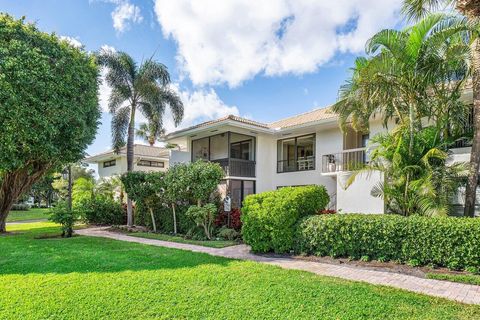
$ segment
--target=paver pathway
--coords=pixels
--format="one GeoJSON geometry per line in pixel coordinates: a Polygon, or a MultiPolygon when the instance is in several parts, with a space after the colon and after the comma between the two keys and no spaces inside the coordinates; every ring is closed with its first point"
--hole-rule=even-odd
{"type": "Polygon", "coordinates": [[[150,245],[186,250],[205,253],[216,256],[253,261],[279,266],[283,268],[308,271],[316,274],[341,278],[356,281],[361,281],[373,284],[389,286],[419,293],[448,299],[470,304],[480,304],[480,286],[471,285],[431,279],[427,279],[401,274],[382,271],[368,270],[356,267],[335,265],[310,261],[306,261],[285,257],[279,258],[262,256],[251,253],[249,247],[245,245],[240,245],[223,248],[212,248],[195,245],[179,243],[135,237],[107,231],[105,227],[98,228],[89,228],[74,231],[78,234],[82,235],[107,238],[150,245]]]}

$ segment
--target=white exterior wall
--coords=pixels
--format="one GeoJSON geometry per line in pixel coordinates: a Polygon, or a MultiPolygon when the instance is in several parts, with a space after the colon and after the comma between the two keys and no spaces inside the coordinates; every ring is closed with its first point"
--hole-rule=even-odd
{"type": "Polygon", "coordinates": [[[127,163],[126,158],[124,158],[120,157],[115,159],[116,161],[116,165],[114,166],[104,168],[103,165],[104,161],[99,162],[97,163],[98,167],[98,174],[100,178],[110,177],[111,176],[115,175],[119,175],[127,171],[127,163]]]}
{"type": "Polygon", "coordinates": [[[362,174],[357,176],[352,184],[345,190],[346,181],[351,177],[351,173],[347,172],[339,172],[337,176],[337,210],[340,210],[344,213],[355,213],[378,214],[384,213],[384,203],[383,199],[371,196],[371,191],[374,186],[383,179],[383,175],[379,172],[374,172],[370,174],[362,174]]]}
{"type": "MultiPolygon", "coordinates": [[[[104,161],[102,161],[97,163],[98,167],[98,174],[100,178],[109,177],[115,175],[120,175],[127,172],[127,161],[126,157],[120,157],[115,159],[117,164],[114,166],[104,168],[103,165],[104,161]]],[[[165,171],[168,169],[169,161],[167,160],[162,160],[158,159],[152,161],[160,161],[164,162],[164,168],[155,167],[139,166],[135,163],[134,164],[134,171],[154,172],[155,171],[165,171]]],[[[134,159],[135,162],[139,159],[134,159]]]]}
{"type": "Polygon", "coordinates": [[[256,192],[259,193],[266,191],[272,190],[275,188],[272,183],[273,176],[276,174],[276,141],[273,136],[269,135],[261,134],[256,137],[256,192]]]}

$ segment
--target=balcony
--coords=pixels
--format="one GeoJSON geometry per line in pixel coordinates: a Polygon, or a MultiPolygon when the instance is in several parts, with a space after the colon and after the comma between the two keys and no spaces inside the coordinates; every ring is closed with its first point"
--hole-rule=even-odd
{"type": "Polygon", "coordinates": [[[333,173],[345,171],[351,171],[362,166],[368,162],[368,155],[365,148],[358,148],[356,149],[349,149],[338,153],[328,154],[322,156],[322,173],[333,173]]]}
{"type": "Polygon", "coordinates": [[[222,133],[198,139],[192,141],[192,161],[203,160],[217,163],[223,168],[226,176],[243,177],[248,177],[253,178],[256,176],[255,145],[256,141],[255,137],[243,134],[228,131],[222,133]]]}
{"type": "Polygon", "coordinates": [[[245,177],[255,177],[255,171],[256,163],[255,161],[239,159],[231,158],[227,158],[223,159],[210,160],[211,162],[218,163],[222,168],[225,172],[226,176],[245,177]]]}

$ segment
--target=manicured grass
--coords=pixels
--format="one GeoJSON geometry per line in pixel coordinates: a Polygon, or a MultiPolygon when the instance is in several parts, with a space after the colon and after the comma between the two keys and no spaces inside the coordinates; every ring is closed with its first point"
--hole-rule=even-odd
{"type": "Polygon", "coordinates": [[[10,211],[10,212],[7,218],[7,222],[15,222],[29,220],[46,219],[48,218],[48,214],[50,209],[46,208],[31,208],[30,210],[24,211],[10,211]]]}
{"type": "Polygon", "coordinates": [[[431,273],[427,273],[427,278],[433,279],[444,280],[455,282],[465,283],[467,284],[480,285],[480,275],[468,274],[451,274],[431,273]]]}
{"type": "Polygon", "coordinates": [[[470,306],[390,288],[318,276],[305,272],[281,269],[277,267],[251,262],[232,260],[203,254],[92,237],[76,237],[68,239],[33,239],[38,235],[48,233],[59,233],[58,227],[48,223],[10,225],[8,230],[18,232],[0,237],[0,319],[212,319],[480,319],[480,306],[470,306]]]}
{"type": "Polygon", "coordinates": [[[197,240],[185,239],[179,236],[175,236],[164,234],[155,233],[141,232],[133,232],[128,234],[128,235],[137,237],[153,239],[189,244],[198,245],[207,247],[218,248],[222,248],[230,246],[237,245],[238,243],[234,241],[221,240],[203,241],[197,240]]]}

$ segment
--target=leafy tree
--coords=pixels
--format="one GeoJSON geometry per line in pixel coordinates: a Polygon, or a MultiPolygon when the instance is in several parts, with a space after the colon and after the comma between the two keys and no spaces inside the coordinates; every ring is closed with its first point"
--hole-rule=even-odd
{"type": "MultiPolygon", "coordinates": [[[[169,87],[170,77],[166,66],[150,58],[138,66],[131,56],[124,52],[118,52],[110,50],[102,50],[98,55],[98,61],[107,68],[106,82],[112,89],[109,101],[109,111],[113,115],[112,124],[113,147],[117,151],[125,145],[125,136],[127,136],[127,171],[133,171],[135,123],[135,116],[138,109],[148,120],[150,125],[162,128],[164,112],[168,105],[172,112],[175,125],[179,124],[183,117],[183,105],[177,94],[169,87]]],[[[128,226],[133,226],[132,203],[128,199],[127,210],[127,222],[128,226]]]]}
{"type": "Polygon", "coordinates": [[[217,188],[221,180],[224,176],[224,172],[218,163],[208,162],[201,160],[200,160],[188,165],[188,174],[186,179],[189,187],[189,192],[196,203],[199,206],[208,201],[212,194],[217,188]]]}
{"type": "Polygon", "coordinates": [[[465,203],[464,215],[473,217],[475,212],[476,191],[478,182],[480,166],[480,43],[478,23],[480,20],[480,5],[477,0],[404,0],[404,6],[403,11],[411,18],[418,19],[433,11],[440,8],[440,6],[448,6],[453,4],[458,11],[467,18],[469,24],[473,26],[473,31],[470,38],[472,48],[470,57],[473,88],[473,99],[474,111],[473,109],[474,129],[470,161],[470,171],[466,186],[465,203]]]}
{"type": "Polygon", "coordinates": [[[160,136],[165,133],[164,129],[158,127],[158,122],[153,121],[155,122],[151,123],[142,123],[136,131],[136,136],[148,142],[150,146],[154,146],[155,143],[160,136]]]}
{"type": "Polygon", "coordinates": [[[60,40],[56,35],[40,32],[34,25],[25,23],[23,19],[17,20],[5,14],[0,14],[0,126],[2,130],[0,137],[0,232],[4,232],[6,219],[12,205],[21,195],[27,192],[35,182],[39,181],[47,171],[57,169],[68,163],[73,163],[83,158],[85,148],[94,140],[100,115],[98,104],[98,70],[94,58],[83,50],[72,46],[65,41],[60,40]]]}
{"type": "Polygon", "coordinates": [[[164,179],[166,188],[165,189],[165,197],[167,202],[172,209],[173,218],[174,234],[178,233],[177,232],[176,208],[179,203],[188,203],[190,199],[190,189],[189,168],[190,164],[179,163],[174,165],[169,168],[166,174],[164,179]]]}
{"type": "Polygon", "coordinates": [[[44,175],[38,182],[37,182],[32,185],[30,193],[34,200],[39,206],[43,199],[48,207],[51,205],[53,195],[54,197],[55,190],[52,185],[53,181],[54,181],[54,177],[52,173],[44,175]]]}
{"type": "Polygon", "coordinates": [[[149,210],[152,221],[154,232],[157,232],[155,219],[153,210],[158,203],[164,203],[162,201],[165,188],[165,172],[153,172],[149,173],[143,172],[128,172],[120,177],[129,196],[136,202],[142,202],[149,210]]]}

